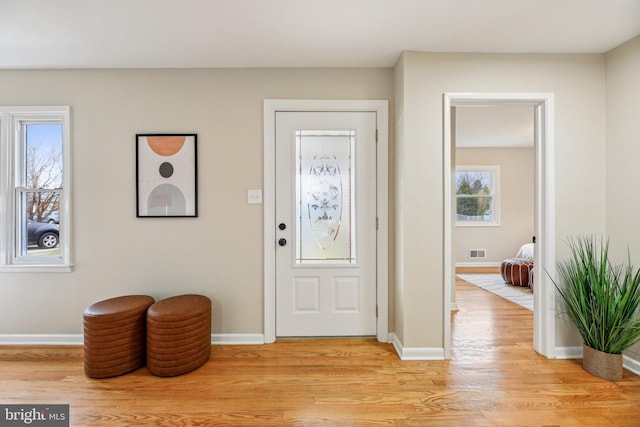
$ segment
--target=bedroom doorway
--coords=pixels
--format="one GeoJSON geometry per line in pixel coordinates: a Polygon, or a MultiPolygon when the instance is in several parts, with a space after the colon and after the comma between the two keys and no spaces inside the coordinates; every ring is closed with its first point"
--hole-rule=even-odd
{"type": "MultiPolygon", "coordinates": [[[[554,188],[553,127],[553,94],[524,93],[445,93],[444,98],[444,159],[445,227],[445,286],[444,299],[445,305],[455,309],[454,293],[455,285],[455,273],[454,234],[456,222],[455,179],[456,162],[455,155],[456,107],[501,107],[510,106],[531,108],[534,133],[533,171],[534,213],[533,217],[534,234],[537,238],[534,253],[534,261],[538,272],[555,270],[547,266],[555,266],[554,188]]],[[[534,297],[534,319],[533,346],[535,351],[549,358],[555,358],[555,310],[552,303],[555,294],[552,283],[546,274],[537,274],[534,297]]],[[[445,356],[450,359],[451,349],[451,323],[450,310],[445,310],[445,356]]]]}
{"type": "MultiPolygon", "coordinates": [[[[534,109],[532,105],[512,105],[464,106],[455,107],[455,126],[453,134],[455,173],[454,192],[456,216],[453,228],[452,246],[457,279],[464,273],[463,280],[531,309],[531,322],[533,317],[533,294],[529,286],[528,262],[521,267],[512,268],[510,281],[511,285],[506,285],[499,271],[502,260],[527,257],[533,261],[534,211],[534,109]]],[[[452,294],[453,303],[459,309],[456,285],[452,294]]]]}

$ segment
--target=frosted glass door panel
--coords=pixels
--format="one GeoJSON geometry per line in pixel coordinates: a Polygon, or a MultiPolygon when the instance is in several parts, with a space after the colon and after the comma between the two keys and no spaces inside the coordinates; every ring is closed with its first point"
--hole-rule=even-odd
{"type": "Polygon", "coordinates": [[[296,240],[296,264],[319,263],[337,263],[352,264],[356,262],[355,245],[355,233],[354,172],[354,149],[355,131],[307,131],[296,131],[296,240]]]}

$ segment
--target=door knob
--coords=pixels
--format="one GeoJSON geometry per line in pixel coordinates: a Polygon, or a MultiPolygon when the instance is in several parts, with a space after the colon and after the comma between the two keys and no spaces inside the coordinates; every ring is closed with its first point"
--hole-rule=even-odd
{"type": "Polygon", "coordinates": [[[280,238],[278,242],[279,245],[281,246],[285,246],[287,243],[286,239],[282,238],[280,238]]]}

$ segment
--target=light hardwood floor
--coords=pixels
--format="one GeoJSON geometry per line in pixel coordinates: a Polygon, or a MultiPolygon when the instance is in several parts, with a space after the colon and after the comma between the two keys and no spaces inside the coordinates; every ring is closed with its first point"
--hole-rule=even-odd
{"type": "Polygon", "coordinates": [[[77,347],[0,347],[0,404],[27,403],[70,404],[71,426],[241,426],[245,425],[276,426],[287,425],[386,426],[640,426],[640,378],[626,371],[621,382],[610,382],[593,377],[582,369],[580,360],[548,360],[532,351],[532,314],[528,310],[458,280],[457,299],[460,310],[452,315],[453,358],[449,361],[400,361],[390,345],[369,339],[293,340],[258,346],[213,346],[211,360],[197,371],[174,378],[155,378],[144,368],[123,376],[104,380],[89,379],[83,375],[82,349],[77,347]]]}

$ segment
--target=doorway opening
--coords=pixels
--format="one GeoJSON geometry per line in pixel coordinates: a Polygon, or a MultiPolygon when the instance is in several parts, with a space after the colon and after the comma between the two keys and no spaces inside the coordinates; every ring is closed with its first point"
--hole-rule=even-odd
{"type": "Polygon", "coordinates": [[[555,186],[554,157],[553,94],[545,93],[445,93],[443,98],[444,110],[443,114],[444,158],[444,212],[445,223],[444,256],[444,336],[445,358],[449,359],[451,354],[451,321],[450,310],[454,307],[453,294],[455,287],[455,263],[453,237],[455,222],[455,199],[454,195],[455,173],[455,109],[459,107],[520,105],[533,107],[534,137],[534,233],[536,239],[534,254],[535,281],[534,304],[534,327],[533,346],[535,351],[549,358],[555,358],[555,308],[554,303],[555,290],[545,271],[553,271],[555,264],[555,223],[554,190],[555,186]]]}

